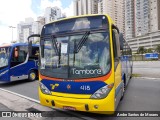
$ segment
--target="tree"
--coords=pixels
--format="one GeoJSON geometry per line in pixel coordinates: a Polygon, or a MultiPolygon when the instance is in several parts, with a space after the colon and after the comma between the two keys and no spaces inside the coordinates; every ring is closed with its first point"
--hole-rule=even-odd
{"type": "Polygon", "coordinates": [[[146,49],[146,52],[149,53],[153,53],[153,48],[150,48],[146,49]]]}
{"type": "Polygon", "coordinates": [[[144,46],[140,46],[137,51],[138,54],[142,54],[146,53],[146,48],[145,50],[144,46]]]}
{"type": "Polygon", "coordinates": [[[39,44],[40,40],[38,39],[34,41],[33,40],[33,44],[39,44]]]}
{"type": "Polygon", "coordinates": [[[160,53],[160,44],[156,46],[155,51],[159,53],[160,53]]]}

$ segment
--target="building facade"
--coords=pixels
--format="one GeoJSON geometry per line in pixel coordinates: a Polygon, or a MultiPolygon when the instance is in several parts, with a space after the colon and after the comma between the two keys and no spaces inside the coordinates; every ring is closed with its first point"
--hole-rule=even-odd
{"type": "Polygon", "coordinates": [[[150,32],[155,32],[159,30],[160,30],[160,1],[158,0],[126,0],[125,7],[126,11],[125,13],[125,17],[126,27],[125,25],[126,33],[126,38],[128,39],[136,37],[143,36],[150,32]]]}
{"type": "Polygon", "coordinates": [[[126,38],[127,39],[136,37],[135,36],[135,22],[134,18],[135,20],[134,13],[135,13],[134,8],[134,0],[126,0],[125,3],[125,30],[126,36],[125,34],[126,38]]]}
{"type": "MultiPolygon", "coordinates": [[[[39,17],[38,16],[37,21],[33,21],[35,20],[32,18],[26,18],[24,22],[20,22],[17,26],[18,34],[18,42],[25,43],[29,41],[27,39],[29,35],[34,34],[38,34],[40,33],[42,28],[45,23],[45,18],[43,17],[39,17]]],[[[38,38],[30,38],[34,41],[37,41],[38,38]]]]}
{"type": "Polygon", "coordinates": [[[140,36],[135,38],[130,38],[132,39],[128,40],[128,43],[132,49],[132,52],[136,53],[139,47],[143,47],[147,49],[152,48],[156,48],[157,45],[160,45],[160,31],[155,31],[157,32],[152,32],[148,33],[144,36],[140,36]]]}
{"type": "Polygon", "coordinates": [[[125,24],[124,20],[125,16],[124,11],[125,11],[124,6],[125,5],[124,2],[126,0],[74,0],[74,12],[75,12],[74,14],[75,16],[89,14],[108,14],[112,18],[115,23],[119,28],[122,33],[125,33],[125,24]]]}
{"type": "Polygon", "coordinates": [[[149,31],[150,33],[149,26],[149,21],[150,23],[149,18],[149,0],[136,0],[135,5],[135,35],[137,36],[141,36],[147,34],[149,31]]]}
{"type": "Polygon", "coordinates": [[[142,46],[146,48],[153,48],[159,44],[160,44],[160,31],[159,33],[160,27],[160,1],[158,0],[126,0],[125,7],[126,8],[125,17],[126,27],[125,25],[126,31],[126,39],[134,52],[136,52],[138,48],[142,46]]]}
{"type": "Polygon", "coordinates": [[[115,25],[117,25],[120,31],[124,34],[125,34],[125,8],[124,10],[125,4],[125,0],[98,0],[98,14],[107,14],[112,18],[115,23],[115,25]]]}
{"type": "Polygon", "coordinates": [[[151,0],[149,1],[150,7],[150,31],[152,32],[156,32],[154,31],[160,30],[160,0],[151,0]]]}
{"type": "Polygon", "coordinates": [[[114,8],[113,4],[113,0],[99,0],[98,3],[98,13],[101,14],[106,13],[110,16],[112,16],[114,11],[113,10],[113,6],[114,8]]]}
{"type": "Polygon", "coordinates": [[[17,31],[18,35],[18,42],[26,43],[27,41],[28,36],[37,32],[35,28],[36,28],[36,24],[34,22],[33,18],[26,18],[24,22],[20,22],[17,26],[18,33],[17,31]]]}
{"type": "Polygon", "coordinates": [[[37,17],[37,21],[34,22],[36,22],[35,25],[37,22],[37,28],[35,29],[38,29],[38,33],[41,33],[42,28],[45,23],[45,18],[46,17],[41,16],[37,17]]]}
{"type": "Polygon", "coordinates": [[[46,24],[52,21],[57,20],[57,19],[62,17],[61,9],[57,7],[47,7],[45,10],[45,15],[44,13],[45,21],[46,24]]]}
{"type": "Polygon", "coordinates": [[[74,6],[73,4],[74,8],[74,15],[76,16],[88,14],[97,14],[98,12],[98,0],[74,0],[74,6]]]}

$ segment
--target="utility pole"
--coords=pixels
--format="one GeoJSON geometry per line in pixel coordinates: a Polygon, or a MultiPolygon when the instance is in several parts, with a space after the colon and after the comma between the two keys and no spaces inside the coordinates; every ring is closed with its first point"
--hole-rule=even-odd
{"type": "Polygon", "coordinates": [[[11,26],[8,27],[11,28],[12,32],[12,42],[13,40],[13,29],[17,27],[11,26]]]}

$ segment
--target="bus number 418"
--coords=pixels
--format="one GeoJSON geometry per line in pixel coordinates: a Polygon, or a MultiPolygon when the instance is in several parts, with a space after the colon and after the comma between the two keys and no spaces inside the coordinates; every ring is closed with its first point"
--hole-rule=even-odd
{"type": "Polygon", "coordinates": [[[90,90],[90,86],[86,85],[84,85],[79,88],[82,90],[90,90]]]}

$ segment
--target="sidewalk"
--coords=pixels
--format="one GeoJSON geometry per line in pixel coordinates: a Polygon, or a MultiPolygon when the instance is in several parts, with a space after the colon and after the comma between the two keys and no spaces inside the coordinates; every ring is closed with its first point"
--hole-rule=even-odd
{"type": "MultiPolygon", "coordinates": [[[[21,96],[1,88],[0,89],[0,116],[2,116],[2,112],[11,112],[12,116],[13,117],[8,117],[6,118],[0,117],[0,120],[77,120],[84,119],[88,120],[89,118],[85,116],[74,113],[68,112],[70,111],[63,112],[63,110],[54,109],[40,105],[39,102],[39,101],[30,100],[26,98],[22,97],[21,96]],[[29,112],[29,114],[36,113],[34,114],[38,113],[38,117],[20,117],[14,116],[14,112],[16,116],[18,114],[20,113],[20,116],[24,115],[24,113],[28,115],[29,112]],[[62,112],[59,112],[60,111],[62,112]],[[17,114],[16,113],[17,111],[17,114]]],[[[94,119],[89,119],[92,120],[94,119]]]]}
{"type": "Polygon", "coordinates": [[[11,111],[11,109],[10,109],[1,103],[0,104],[0,111],[11,111]]]}
{"type": "Polygon", "coordinates": [[[3,116],[4,117],[0,117],[0,120],[46,120],[46,118],[42,117],[44,118],[37,116],[39,117],[16,117],[17,114],[14,114],[13,116],[13,112],[17,112],[21,114],[21,115],[25,113],[26,115],[26,112],[28,116],[28,113],[34,113],[34,109],[36,114],[38,110],[39,111],[55,111],[52,109],[47,107],[41,106],[41,105],[37,103],[26,99],[16,95],[12,94],[8,92],[4,91],[0,88],[0,116],[3,116]],[[10,111],[12,115],[12,117],[5,117],[5,113],[2,115],[2,111],[3,112],[9,112],[10,115],[10,111]]]}
{"type": "Polygon", "coordinates": [[[30,120],[27,118],[16,118],[18,117],[14,118],[13,117],[11,118],[12,117],[8,117],[4,116],[7,115],[3,112],[5,111],[6,112],[10,112],[14,111],[10,109],[6,106],[1,103],[0,104],[0,117],[1,115],[0,120],[30,120]],[[2,116],[3,116],[3,117],[2,118],[2,116]]]}

